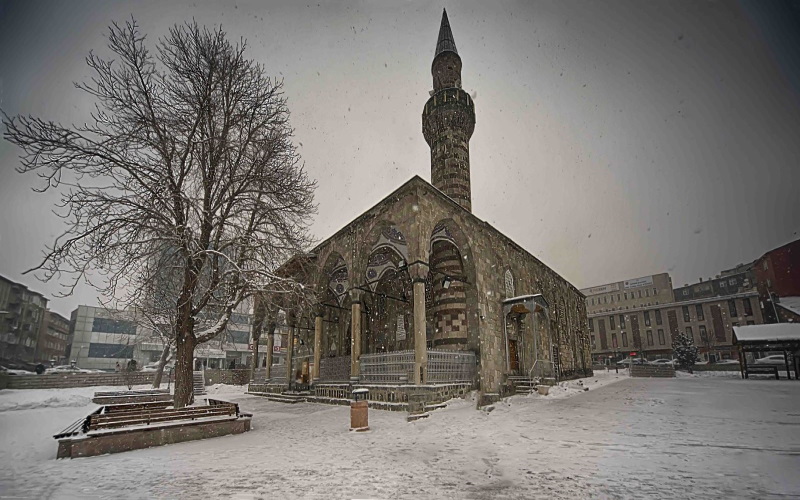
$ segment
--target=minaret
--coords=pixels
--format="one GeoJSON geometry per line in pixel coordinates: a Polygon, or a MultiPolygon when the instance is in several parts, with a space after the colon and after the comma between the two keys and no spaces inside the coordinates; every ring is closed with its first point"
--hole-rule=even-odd
{"type": "Polygon", "coordinates": [[[465,209],[471,212],[471,199],[469,149],[469,140],[474,130],[475,121],[474,104],[469,94],[461,89],[461,60],[458,54],[445,9],[443,15],[434,58],[432,63],[433,89],[431,96],[425,105],[422,116],[423,134],[431,150],[431,183],[450,197],[465,209]]]}

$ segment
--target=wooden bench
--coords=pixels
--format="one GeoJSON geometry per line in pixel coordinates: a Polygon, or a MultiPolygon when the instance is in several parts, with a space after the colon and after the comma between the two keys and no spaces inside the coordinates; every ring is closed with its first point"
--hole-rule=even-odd
{"type": "Polygon", "coordinates": [[[68,458],[99,455],[205,438],[248,432],[252,415],[240,412],[237,404],[216,400],[210,400],[208,405],[187,407],[178,409],[152,406],[161,404],[156,402],[115,405],[100,408],[85,418],[74,423],[54,437],[59,440],[58,458],[68,458]],[[151,406],[141,408],[143,403],[151,406]]]}
{"type": "Polygon", "coordinates": [[[103,414],[118,414],[130,412],[134,412],[144,410],[165,409],[173,405],[173,403],[170,399],[166,401],[155,401],[136,403],[127,403],[113,404],[104,406],[103,414]]]}
{"type": "Polygon", "coordinates": [[[150,425],[156,423],[183,420],[193,420],[201,418],[229,416],[237,416],[236,405],[229,404],[224,405],[189,407],[177,409],[172,408],[145,410],[137,410],[124,412],[90,415],[89,431],[140,425],[150,425]]]}
{"type": "Polygon", "coordinates": [[[776,379],[779,379],[778,367],[773,365],[748,365],[745,374],[745,378],[749,378],[749,374],[767,374],[774,375],[776,379]]]}
{"type": "Polygon", "coordinates": [[[157,402],[172,401],[172,397],[167,390],[149,390],[147,391],[130,391],[108,392],[96,392],[92,400],[95,404],[108,405],[134,403],[157,402]]]}

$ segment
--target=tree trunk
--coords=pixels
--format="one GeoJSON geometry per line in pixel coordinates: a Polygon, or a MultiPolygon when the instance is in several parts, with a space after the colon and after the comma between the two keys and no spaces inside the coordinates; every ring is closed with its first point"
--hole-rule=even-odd
{"type": "Polygon", "coordinates": [[[179,336],[177,343],[177,356],[175,368],[175,372],[176,376],[175,381],[174,404],[174,408],[181,408],[193,402],[193,373],[194,369],[193,365],[195,342],[191,336],[183,334],[179,336]]]}
{"type": "Polygon", "coordinates": [[[168,342],[164,348],[162,352],[154,379],[152,387],[156,389],[160,387],[162,379],[164,367],[168,359],[171,346],[168,342]]]}

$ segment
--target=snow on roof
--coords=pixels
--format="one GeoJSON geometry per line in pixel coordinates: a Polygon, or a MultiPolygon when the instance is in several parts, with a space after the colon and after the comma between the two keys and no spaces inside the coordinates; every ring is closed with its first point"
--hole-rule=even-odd
{"type": "Polygon", "coordinates": [[[776,324],[753,325],[747,326],[736,326],[733,328],[737,341],[800,341],[800,324],[790,323],[778,323],[776,324]]]}
{"type": "Polygon", "coordinates": [[[788,297],[780,297],[778,302],[776,302],[777,305],[786,309],[794,313],[795,314],[800,315],[800,297],[796,296],[790,296],[788,297]]]}

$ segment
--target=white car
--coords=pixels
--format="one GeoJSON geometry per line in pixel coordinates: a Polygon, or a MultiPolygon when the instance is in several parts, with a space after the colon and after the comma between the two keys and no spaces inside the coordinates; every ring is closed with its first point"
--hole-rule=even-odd
{"type": "Polygon", "coordinates": [[[675,360],[667,359],[660,359],[649,362],[649,364],[653,365],[670,366],[674,366],[675,364],[675,360]]]}
{"type": "Polygon", "coordinates": [[[101,372],[98,370],[83,369],[76,366],[68,365],[61,365],[48,369],[47,372],[52,373],[96,373],[101,372]]]}
{"type": "Polygon", "coordinates": [[[785,365],[786,362],[782,354],[772,355],[761,358],[755,360],[754,364],[786,366],[785,365]]]}
{"type": "MultiPolygon", "coordinates": [[[[142,368],[142,371],[149,372],[153,372],[157,371],[158,367],[158,362],[153,362],[155,363],[150,363],[146,365],[142,368]]],[[[164,368],[164,372],[169,372],[174,366],[174,362],[170,361],[165,364],[164,368]]]]}
{"type": "Polygon", "coordinates": [[[0,373],[3,373],[9,375],[33,375],[36,373],[34,372],[27,371],[25,370],[13,369],[0,366],[0,373]]]}

